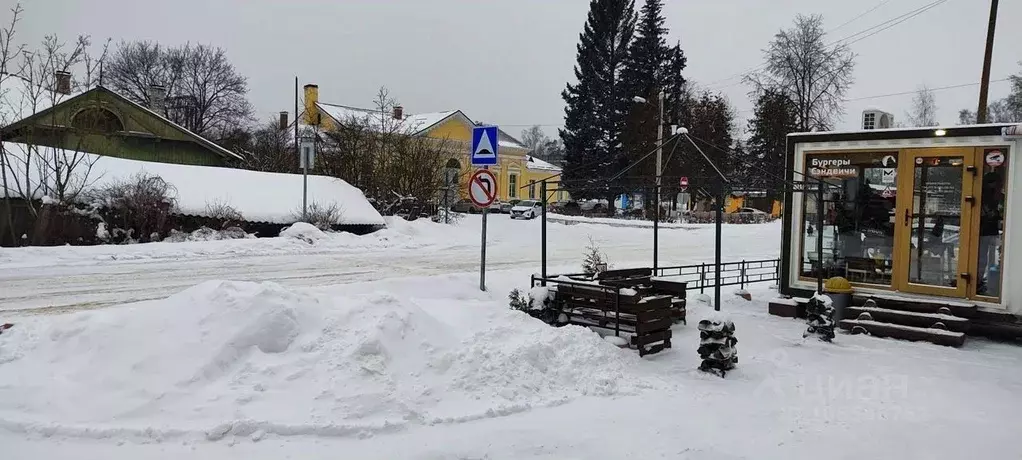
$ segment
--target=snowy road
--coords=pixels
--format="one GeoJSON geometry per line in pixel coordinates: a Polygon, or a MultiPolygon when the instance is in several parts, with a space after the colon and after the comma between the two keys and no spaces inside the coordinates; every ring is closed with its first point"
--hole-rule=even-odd
{"type": "MultiPolygon", "coordinates": [[[[0,310],[12,313],[59,313],[162,298],[208,280],[269,281],[296,287],[324,286],[399,277],[478,271],[479,221],[467,219],[455,228],[419,222],[379,235],[344,238],[319,245],[277,239],[150,244],[131,247],[71,247],[4,249],[0,254],[0,310]]],[[[590,235],[613,262],[622,266],[649,265],[652,248],[652,231],[609,227],[602,225],[550,225],[548,262],[551,269],[576,271],[590,235]]],[[[539,271],[539,222],[511,221],[500,215],[490,220],[488,263],[489,270],[524,269],[539,271]]],[[[712,260],[712,227],[705,226],[692,229],[673,229],[661,231],[661,260],[666,264],[686,264],[712,260]]],[[[775,257],[779,231],[778,224],[724,227],[726,235],[747,241],[751,238],[763,241],[760,245],[743,245],[744,250],[725,249],[725,261],[746,258],[775,257]]]]}

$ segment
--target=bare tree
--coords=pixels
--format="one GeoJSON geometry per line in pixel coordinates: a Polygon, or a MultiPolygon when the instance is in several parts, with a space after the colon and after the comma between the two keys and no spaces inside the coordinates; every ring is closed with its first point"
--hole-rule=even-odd
{"type": "MultiPolygon", "coordinates": [[[[64,203],[73,202],[96,178],[91,177],[97,157],[81,151],[81,135],[77,146],[54,144],[55,138],[51,128],[33,125],[23,127],[19,143],[4,143],[1,156],[4,169],[5,195],[25,201],[32,216],[38,216],[38,200],[44,198],[64,203]]],[[[2,111],[12,114],[13,121],[29,117],[55,106],[71,96],[58,85],[58,74],[81,70],[86,62],[95,63],[98,59],[88,58],[91,42],[88,36],[79,36],[71,46],[51,35],[44,38],[39,49],[21,53],[20,74],[8,79],[15,84],[4,97],[2,111]]],[[[49,120],[43,120],[43,125],[60,126],[66,121],[57,118],[57,111],[49,111],[49,120]]],[[[72,81],[70,93],[81,90],[87,79],[72,81]]]]}
{"type": "Polygon", "coordinates": [[[152,107],[150,88],[154,85],[163,86],[166,93],[163,114],[192,132],[215,139],[235,126],[248,121],[252,110],[246,98],[248,89],[246,78],[238,73],[228,59],[224,49],[202,44],[168,48],[154,42],[144,41],[140,42],[122,42],[104,70],[109,75],[108,84],[113,90],[135,102],[152,107]]]}
{"type": "Polygon", "coordinates": [[[936,126],[939,124],[936,119],[937,108],[933,91],[924,85],[917,92],[913,99],[911,111],[905,114],[910,127],[923,127],[936,126]]]}
{"type": "Polygon", "coordinates": [[[798,129],[802,131],[823,130],[831,127],[835,119],[843,113],[842,103],[845,95],[853,80],[855,55],[846,44],[839,43],[828,45],[824,42],[823,18],[819,15],[808,16],[798,15],[792,28],[779,31],[765,50],[766,67],[763,72],[746,78],[756,87],[757,92],[770,89],[784,94],[795,103],[798,129]]]}
{"type": "Polygon", "coordinates": [[[273,119],[264,125],[252,132],[250,143],[242,152],[245,159],[245,168],[259,171],[288,173],[297,172],[298,162],[291,139],[293,134],[287,127],[280,127],[278,119],[273,119]]]}
{"type": "Polygon", "coordinates": [[[530,152],[534,152],[538,151],[551,140],[545,133],[539,125],[535,125],[522,131],[521,138],[522,142],[530,152]]]}
{"type": "Polygon", "coordinates": [[[374,100],[375,109],[354,111],[333,129],[324,133],[325,143],[317,148],[319,153],[317,168],[325,174],[340,178],[363,190],[367,196],[379,203],[392,201],[396,195],[403,197],[413,197],[421,201],[432,201],[439,195],[444,185],[446,164],[451,157],[458,155],[452,151],[455,144],[446,139],[439,139],[416,135],[420,126],[415,126],[409,119],[396,117],[395,108],[398,104],[385,88],[381,88],[374,100]]]}
{"type": "MultiPolygon", "coordinates": [[[[991,103],[988,106],[987,123],[1013,123],[1022,122],[1022,70],[1019,73],[1008,77],[1011,87],[1009,94],[1004,98],[991,103]]],[[[959,124],[976,124],[976,115],[974,111],[967,109],[963,109],[959,111],[959,124]]],[[[1022,66],[1022,62],[1018,63],[1022,66]]]]}
{"type": "MultiPolygon", "coordinates": [[[[11,74],[20,74],[23,69],[23,63],[15,63],[15,58],[21,55],[25,48],[25,44],[15,44],[14,39],[19,21],[23,12],[21,4],[17,3],[10,10],[12,14],[11,19],[7,26],[0,30],[0,130],[15,121],[13,118],[16,112],[15,108],[8,98],[9,89],[7,84],[15,82],[11,74]]],[[[11,195],[9,187],[6,148],[5,140],[0,132],[0,183],[4,207],[3,214],[6,226],[9,230],[12,241],[15,241],[11,203],[11,195]]]]}
{"type": "Polygon", "coordinates": [[[179,93],[178,84],[182,78],[184,66],[183,48],[168,48],[151,41],[126,42],[122,40],[104,69],[104,84],[128,99],[145,106],[151,106],[150,87],[159,85],[164,87],[167,95],[175,95],[179,93]]]}

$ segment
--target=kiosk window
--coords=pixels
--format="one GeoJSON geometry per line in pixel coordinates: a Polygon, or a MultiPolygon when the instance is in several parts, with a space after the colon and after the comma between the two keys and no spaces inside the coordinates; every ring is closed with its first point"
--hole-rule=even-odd
{"type": "Polygon", "coordinates": [[[890,286],[892,281],[892,263],[894,251],[894,223],[897,192],[897,152],[844,152],[833,154],[814,154],[806,156],[806,174],[813,178],[823,179],[830,185],[824,193],[822,227],[819,222],[817,195],[813,190],[805,192],[803,202],[802,243],[800,276],[816,277],[820,268],[824,277],[842,276],[856,283],[890,286]],[[818,252],[818,242],[822,239],[822,256],[818,252]]]}

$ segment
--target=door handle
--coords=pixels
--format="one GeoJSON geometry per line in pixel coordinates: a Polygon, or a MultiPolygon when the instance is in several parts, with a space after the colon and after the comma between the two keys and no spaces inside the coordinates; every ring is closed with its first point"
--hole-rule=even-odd
{"type": "Polygon", "coordinates": [[[905,209],[904,214],[905,220],[905,224],[903,224],[907,226],[910,225],[910,221],[912,217],[912,215],[908,209],[905,209]]]}
{"type": "Polygon", "coordinates": [[[975,197],[971,195],[967,196],[964,197],[965,201],[971,204],[975,204],[975,197]]]}

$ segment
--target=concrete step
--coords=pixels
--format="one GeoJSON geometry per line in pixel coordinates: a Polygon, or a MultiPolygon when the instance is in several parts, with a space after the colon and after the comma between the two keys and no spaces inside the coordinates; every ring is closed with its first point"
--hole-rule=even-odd
{"type": "Polygon", "coordinates": [[[866,320],[846,319],[839,322],[839,328],[856,333],[866,332],[873,336],[882,338],[887,337],[912,341],[925,341],[940,345],[958,347],[962,346],[965,341],[965,333],[933,328],[924,328],[866,320]]]}
{"type": "Polygon", "coordinates": [[[923,313],[866,306],[846,307],[844,318],[849,319],[859,319],[866,315],[870,316],[864,319],[884,323],[888,323],[921,328],[928,328],[943,324],[945,330],[967,333],[971,322],[968,319],[946,314],[934,313],[923,313]]]}
{"type": "Polygon", "coordinates": [[[978,309],[976,304],[951,300],[919,298],[912,298],[893,295],[863,294],[863,295],[853,295],[852,304],[858,306],[865,305],[869,300],[873,300],[879,308],[912,312],[933,314],[942,313],[964,318],[972,318],[976,316],[978,309]]]}

